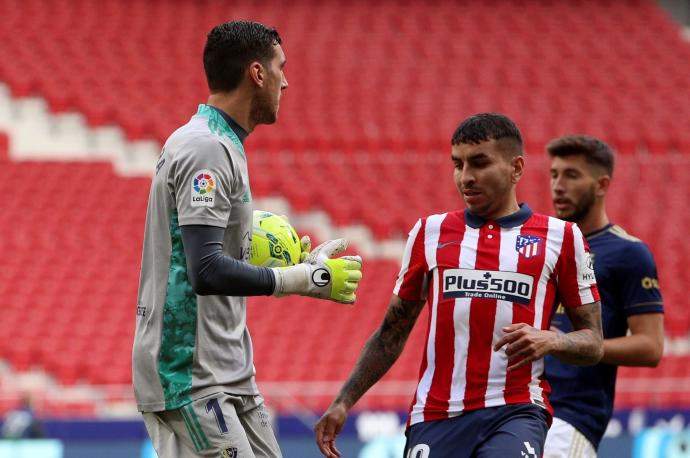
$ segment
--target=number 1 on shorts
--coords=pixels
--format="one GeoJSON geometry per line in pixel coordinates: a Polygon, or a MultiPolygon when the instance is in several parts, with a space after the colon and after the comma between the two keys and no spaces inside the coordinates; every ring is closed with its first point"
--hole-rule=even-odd
{"type": "Polygon", "coordinates": [[[217,425],[221,434],[223,433],[227,433],[228,431],[222,411],[218,401],[216,398],[211,398],[206,404],[206,411],[207,413],[212,410],[216,419],[217,425]]]}

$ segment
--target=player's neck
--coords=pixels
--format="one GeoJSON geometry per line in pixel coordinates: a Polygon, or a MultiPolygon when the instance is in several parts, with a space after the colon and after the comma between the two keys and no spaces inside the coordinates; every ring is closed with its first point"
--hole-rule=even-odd
{"type": "Polygon", "coordinates": [[[576,221],[576,222],[583,234],[586,235],[595,232],[610,223],[602,202],[600,205],[595,204],[589,212],[580,220],[576,221]]]}
{"type": "Polygon", "coordinates": [[[494,221],[502,217],[510,215],[520,210],[520,208],[516,198],[514,197],[509,199],[506,203],[499,208],[489,214],[485,215],[480,215],[483,219],[488,220],[494,221]]]}
{"type": "Polygon", "coordinates": [[[216,93],[210,94],[207,104],[220,109],[228,115],[248,133],[252,133],[255,124],[250,121],[251,105],[251,100],[247,99],[239,90],[227,93],[216,93]]]}

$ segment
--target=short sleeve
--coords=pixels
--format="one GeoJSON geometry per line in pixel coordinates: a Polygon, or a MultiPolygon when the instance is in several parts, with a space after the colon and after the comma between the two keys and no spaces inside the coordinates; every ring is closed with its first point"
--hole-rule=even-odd
{"type": "Polygon", "coordinates": [[[593,267],[593,261],[588,244],[577,225],[570,223],[565,224],[563,238],[563,243],[559,260],[556,269],[558,294],[564,307],[575,307],[599,301],[600,298],[593,267]]]}
{"type": "Polygon", "coordinates": [[[230,157],[225,148],[220,142],[212,138],[199,138],[189,143],[187,147],[181,150],[174,159],[174,166],[170,168],[170,177],[175,195],[175,201],[180,225],[191,225],[195,224],[216,226],[226,228],[231,210],[231,200],[233,180],[233,174],[230,157]]]}
{"type": "Polygon", "coordinates": [[[622,273],[618,278],[623,304],[623,309],[626,316],[647,313],[663,313],[663,302],[659,286],[656,266],[650,250],[643,243],[635,242],[625,249],[626,261],[622,268],[622,273]]]}
{"type": "Polygon", "coordinates": [[[420,218],[409,233],[405,249],[403,254],[402,265],[393,292],[397,296],[404,300],[423,300],[426,298],[428,283],[427,279],[428,267],[426,260],[424,245],[425,225],[425,220],[420,218]]]}

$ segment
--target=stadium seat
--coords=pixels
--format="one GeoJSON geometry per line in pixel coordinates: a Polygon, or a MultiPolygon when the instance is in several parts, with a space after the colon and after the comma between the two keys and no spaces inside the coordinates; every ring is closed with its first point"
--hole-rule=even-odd
{"type": "Polygon", "coordinates": [[[9,148],[9,137],[6,133],[2,132],[0,132],[0,162],[6,160],[8,156],[9,148]]]}

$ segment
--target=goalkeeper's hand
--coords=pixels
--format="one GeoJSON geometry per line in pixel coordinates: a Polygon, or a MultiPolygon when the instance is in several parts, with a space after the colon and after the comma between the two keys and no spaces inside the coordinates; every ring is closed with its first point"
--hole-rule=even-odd
{"type": "Polygon", "coordinates": [[[309,236],[305,234],[300,240],[301,249],[300,258],[300,263],[304,262],[311,251],[311,241],[309,236]]]}
{"type": "Polygon", "coordinates": [[[361,256],[345,256],[334,259],[330,258],[346,249],[348,242],[344,239],[326,241],[307,254],[303,262],[294,266],[277,268],[273,268],[276,280],[274,296],[281,296],[295,294],[331,300],[336,302],[350,304],[355,302],[356,297],[355,293],[362,275],[361,269],[362,263],[361,256]]]}

